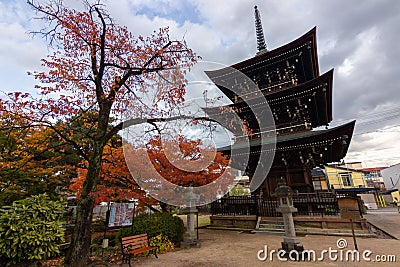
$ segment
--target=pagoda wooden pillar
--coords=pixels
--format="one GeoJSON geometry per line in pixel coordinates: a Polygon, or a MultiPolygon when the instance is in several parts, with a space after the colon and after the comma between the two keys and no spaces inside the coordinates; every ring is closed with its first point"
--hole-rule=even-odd
{"type": "Polygon", "coordinates": [[[265,198],[266,197],[268,198],[272,192],[270,191],[270,187],[269,180],[270,180],[268,176],[268,174],[264,182],[264,190],[263,195],[264,193],[263,197],[265,198]]]}
{"type": "Polygon", "coordinates": [[[310,193],[314,190],[311,189],[313,188],[312,181],[312,177],[310,177],[310,175],[306,168],[303,168],[303,173],[304,177],[307,190],[308,193],[310,193]]]}
{"type": "Polygon", "coordinates": [[[287,169],[286,167],[286,184],[289,186],[291,186],[292,183],[291,174],[288,167],[287,169]]]}

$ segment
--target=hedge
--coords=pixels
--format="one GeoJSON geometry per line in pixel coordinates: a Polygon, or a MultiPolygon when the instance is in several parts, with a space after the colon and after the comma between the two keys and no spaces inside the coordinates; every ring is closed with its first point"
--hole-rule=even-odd
{"type": "Polygon", "coordinates": [[[121,237],[144,233],[147,233],[149,238],[157,236],[161,234],[169,239],[176,244],[177,244],[182,240],[184,231],[184,224],[181,218],[172,215],[166,212],[160,213],[150,213],[152,214],[145,213],[135,216],[133,226],[121,228],[119,232],[119,236],[121,237]]]}

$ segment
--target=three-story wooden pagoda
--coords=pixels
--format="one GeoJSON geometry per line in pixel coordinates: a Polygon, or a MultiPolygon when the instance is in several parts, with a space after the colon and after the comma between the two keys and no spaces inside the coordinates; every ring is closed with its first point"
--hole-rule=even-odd
{"type": "MultiPolygon", "coordinates": [[[[233,65],[229,68],[207,72],[208,76],[215,82],[219,88],[232,102],[230,106],[251,129],[252,136],[237,137],[234,151],[229,147],[218,149],[229,155],[242,153],[240,145],[245,137],[250,145],[250,159],[246,168],[246,172],[251,178],[258,164],[262,164],[259,160],[262,142],[268,142],[260,136],[266,129],[260,128],[254,113],[262,114],[266,99],[269,105],[275,124],[276,144],[272,166],[262,185],[252,193],[268,196],[274,191],[281,177],[285,178],[288,185],[299,192],[313,192],[311,171],[314,167],[332,162],[337,162],[345,157],[352,137],[355,121],[333,128],[328,129],[328,125],[332,120],[332,99],[333,69],[320,76],[317,52],[316,27],[299,38],[281,47],[268,51],[264,39],[259,12],[255,6],[257,41],[258,52],[255,56],[246,60],[233,65]],[[259,88],[258,92],[251,91],[247,92],[248,86],[237,81],[235,73],[230,71],[231,68],[240,71],[253,81],[259,88]],[[239,95],[235,93],[228,87],[234,87],[241,91],[239,95]],[[322,126],[326,126],[325,130],[314,130],[322,126]],[[222,82],[229,86],[218,86],[222,82]],[[261,90],[263,97],[259,96],[261,90]]],[[[220,111],[214,107],[205,110],[210,117],[217,116],[220,111]]]]}

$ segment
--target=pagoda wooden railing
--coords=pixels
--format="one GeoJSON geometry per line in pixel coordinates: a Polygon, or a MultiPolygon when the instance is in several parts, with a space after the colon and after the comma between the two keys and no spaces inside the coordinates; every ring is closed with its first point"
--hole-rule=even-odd
{"type": "Polygon", "coordinates": [[[303,122],[299,122],[296,124],[292,123],[288,123],[280,124],[276,126],[278,128],[274,129],[270,129],[264,130],[266,131],[251,133],[253,134],[249,137],[248,135],[236,136],[235,139],[238,142],[244,141],[250,139],[250,141],[257,140],[261,139],[261,134],[263,134],[265,139],[270,137],[272,138],[279,135],[279,136],[296,133],[309,131],[312,129],[311,124],[310,122],[306,121],[303,122]]]}
{"type": "MultiPolygon", "coordinates": [[[[228,197],[224,197],[212,203],[211,204],[211,215],[228,215],[232,216],[249,215],[253,215],[267,217],[280,217],[283,215],[276,211],[278,204],[277,198],[272,197],[266,198],[262,198],[255,196],[232,196],[228,197]]],[[[316,217],[335,216],[339,216],[339,211],[338,202],[335,195],[329,192],[325,193],[302,193],[298,194],[293,197],[293,204],[299,211],[293,214],[295,216],[311,216],[316,217]]]]}

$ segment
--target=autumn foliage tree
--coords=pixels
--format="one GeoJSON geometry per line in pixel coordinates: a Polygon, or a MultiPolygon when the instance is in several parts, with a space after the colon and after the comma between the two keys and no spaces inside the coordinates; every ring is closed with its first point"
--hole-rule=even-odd
{"type": "Polygon", "coordinates": [[[197,187],[211,183],[218,179],[221,175],[225,171],[229,164],[229,160],[221,152],[217,152],[211,147],[204,146],[204,145],[200,139],[195,140],[191,140],[183,136],[179,136],[176,141],[165,141],[163,142],[160,136],[156,136],[149,141],[146,147],[148,156],[153,166],[160,175],[170,182],[177,185],[188,187],[197,187]],[[206,158],[210,159],[204,164],[204,168],[196,168],[196,162],[206,158]],[[171,151],[171,153],[165,152],[167,150],[171,151]]]}
{"type": "MultiPolygon", "coordinates": [[[[95,198],[95,204],[98,204],[102,202],[117,201],[128,201],[132,199],[136,199],[141,200],[141,203],[154,203],[138,185],[132,176],[126,164],[123,152],[122,144],[107,144],[104,149],[101,169],[96,189],[92,194],[95,198]]],[[[69,186],[73,191],[77,192],[77,198],[79,199],[83,188],[83,184],[86,179],[88,167],[88,161],[83,160],[80,167],[77,170],[77,176],[72,181],[74,182],[69,186]]]]}
{"type": "Polygon", "coordinates": [[[87,161],[87,172],[77,207],[76,222],[70,246],[64,262],[70,266],[83,266],[89,262],[91,235],[92,211],[95,200],[93,193],[96,189],[100,175],[104,149],[110,139],[123,128],[123,121],[114,122],[110,128],[110,117],[120,118],[124,111],[130,111],[129,121],[124,124],[156,123],[162,118],[170,117],[170,107],[176,107],[184,100],[185,88],[185,72],[196,62],[196,56],[183,42],[170,40],[168,28],[162,28],[147,37],[135,36],[126,28],[115,24],[99,1],[92,4],[88,1],[82,1],[85,10],[79,11],[66,7],[62,1],[50,1],[44,3],[28,0],[28,3],[43,21],[45,27],[35,33],[46,38],[51,46],[55,48],[53,53],[41,61],[47,71],[30,73],[40,82],[35,87],[39,92],[38,96],[19,92],[9,94],[7,99],[1,100],[0,109],[30,121],[30,123],[48,128],[70,144],[83,159],[87,161]],[[69,125],[55,122],[83,115],[91,111],[93,119],[89,133],[85,133],[85,142],[75,139],[69,125]]]}
{"type": "Polygon", "coordinates": [[[75,167],[81,160],[70,144],[64,141],[51,130],[45,127],[32,125],[28,120],[2,112],[0,116],[0,206],[9,205],[14,201],[18,200],[31,196],[41,194],[46,192],[50,198],[54,200],[67,193],[71,179],[76,176],[75,167]]]}
{"type": "MultiPolygon", "coordinates": [[[[161,180],[157,179],[154,185],[150,186],[153,190],[160,187],[164,190],[156,190],[158,195],[156,199],[168,199],[177,194],[182,194],[178,197],[182,197],[186,194],[182,192],[182,187],[186,188],[190,187],[195,188],[200,188],[207,185],[214,185],[205,190],[196,191],[199,197],[198,201],[199,205],[206,204],[212,201],[217,195],[226,192],[229,186],[233,181],[234,177],[229,166],[230,160],[220,152],[217,152],[215,146],[206,145],[199,139],[192,140],[180,135],[174,140],[162,140],[161,136],[156,136],[149,141],[146,146],[148,161],[152,165],[142,169],[148,170],[149,174],[142,178],[141,184],[151,183],[150,178],[156,175],[163,178],[161,180]],[[170,187],[166,181],[171,183],[181,187],[170,187]]],[[[126,159],[132,170],[137,170],[135,161],[128,155],[126,159]]],[[[165,210],[165,203],[170,201],[161,201],[161,207],[165,210]]],[[[140,156],[136,156],[137,161],[141,160],[140,156]]],[[[143,162],[146,161],[144,156],[143,162]]]]}
{"type": "MultiPolygon", "coordinates": [[[[134,198],[139,200],[139,206],[151,208],[151,204],[159,204],[166,211],[166,203],[158,202],[146,194],[138,185],[137,180],[144,182],[154,179],[154,170],[166,180],[176,185],[197,187],[211,183],[221,177],[221,174],[228,171],[229,160],[220,152],[216,152],[210,147],[205,146],[201,140],[191,140],[183,136],[179,136],[176,141],[168,140],[162,141],[161,137],[157,135],[148,141],[146,145],[131,150],[128,161],[132,164],[131,169],[127,166],[123,150],[123,146],[116,144],[118,146],[108,145],[104,148],[103,161],[96,192],[93,192],[97,203],[110,201],[127,200],[134,198]],[[209,158],[204,167],[197,171],[192,171],[198,160],[209,158]],[[174,151],[168,157],[165,150],[174,151]],[[178,149],[174,146],[177,145],[178,149]],[[178,167],[173,164],[179,165],[178,167]]],[[[83,168],[78,168],[78,175],[70,188],[78,192],[79,197],[87,171],[87,162],[83,161],[83,168]]],[[[225,191],[229,184],[225,184],[225,191]]]]}

